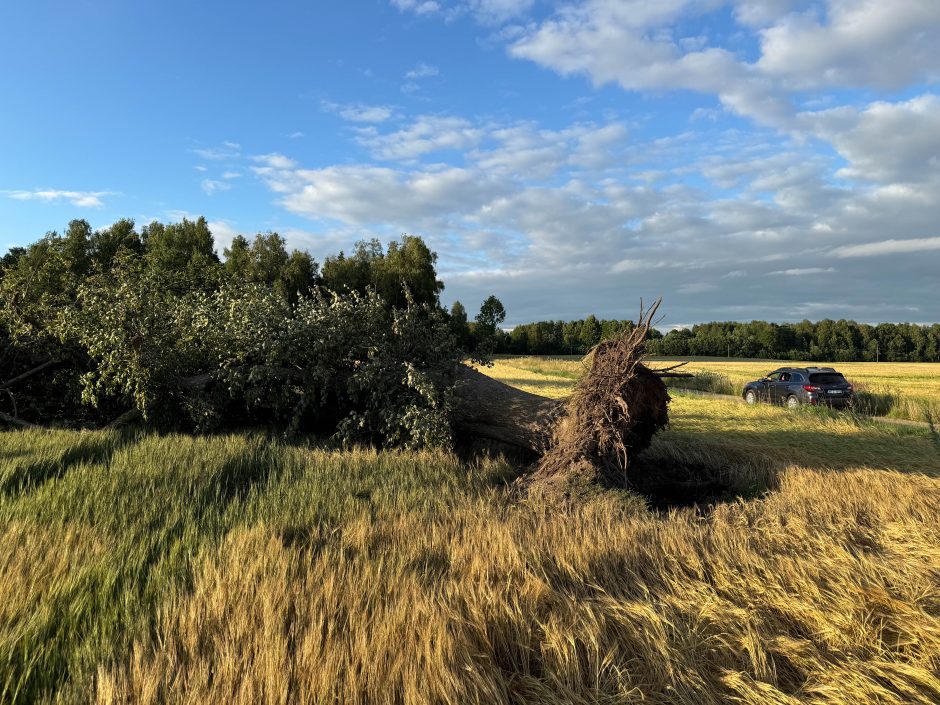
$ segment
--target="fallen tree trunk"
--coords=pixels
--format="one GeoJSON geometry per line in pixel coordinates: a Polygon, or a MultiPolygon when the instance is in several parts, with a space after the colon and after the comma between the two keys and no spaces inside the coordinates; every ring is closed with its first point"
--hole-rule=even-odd
{"type": "Polygon", "coordinates": [[[511,446],[530,459],[538,458],[550,448],[553,442],[555,425],[564,413],[564,401],[546,398],[511,387],[465,365],[458,368],[456,393],[458,401],[453,418],[453,425],[458,436],[462,439],[483,439],[511,446]]]}

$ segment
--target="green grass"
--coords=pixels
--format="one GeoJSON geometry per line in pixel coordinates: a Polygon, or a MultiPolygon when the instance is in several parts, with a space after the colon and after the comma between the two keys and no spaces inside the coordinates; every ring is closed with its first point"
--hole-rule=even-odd
{"type": "MultiPolygon", "coordinates": [[[[499,460],[466,464],[447,452],[332,451],[251,434],[200,438],[177,435],[12,431],[0,435],[0,702],[334,702],[503,703],[936,702],[940,697],[940,478],[940,446],[924,428],[891,427],[811,410],[798,413],[677,394],[670,429],[658,437],[639,468],[684,468],[721,482],[729,493],[711,512],[693,508],[659,511],[631,492],[603,492],[574,506],[521,497],[502,483],[514,470],[499,460]]],[[[497,366],[491,370],[536,390],[560,391],[559,376],[497,366]]]]}

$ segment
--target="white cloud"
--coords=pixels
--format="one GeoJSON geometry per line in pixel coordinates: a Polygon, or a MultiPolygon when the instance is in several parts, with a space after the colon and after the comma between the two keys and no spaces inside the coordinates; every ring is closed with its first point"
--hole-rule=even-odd
{"type": "Polygon", "coordinates": [[[856,245],[851,245],[835,249],[832,254],[841,258],[867,257],[935,251],[940,249],[940,237],[929,237],[931,238],[899,239],[885,240],[856,245]]]}
{"type": "Polygon", "coordinates": [[[412,12],[418,15],[426,15],[438,12],[441,8],[440,4],[432,0],[391,0],[393,5],[402,11],[412,12]]]}
{"type": "Polygon", "coordinates": [[[698,13],[707,8],[687,0],[668,0],[664,2],[650,3],[631,0],[587,0],[584,4],[566,4],[551,18],[529,29],[508,48],[513,57],[528,59],[565,75],[586,74],[596,85],[615,83],[628,90],[682,89],[717,95],[726,108],[776,126],[790,126],[794,109],[760,74],[726,49],[714,47],[687,50],[668,32],[658,32],[680,17],[698,13]]]}
{"type": "Polygon", "coordinates": [[[425,154],[442,150],[457,150],[470,147],[478,143],[483,136],[483,131],[461,117],[420,116],[406,127],[395,132],[382,134],[370,129],[360,131],[358,141],[367,148],[376,158],[384,160],[410,160],[425,154]]]}
{"type": "Polygon", "coordinates": [[[448,20],[452,20],[464,15],[470,14],[478,21],[487,25],[494,25],[503,23],[526,13],[535,4],[533,0],[455,0],[438,2],[434,0],[391,0],[392,4],[400,10],[422,16],[441,14],[448,20]]]}
{"type": "Polygon", "coordinates": [[[916,80],[936,80],[940,75],[940,3],[930,0],[828,0],[824,21],[814,12],[784,15],[772,26],[761,31],[761,56],[757,64],[762,73],[780,80],[788,87],[798,89],[822,87],[870,87],[896,89],[916,80]]]}
{"type": "Polygon", "coordinates": [[[420,63],[405,74],[405,78],[413,81],[425,78],[438,76],[440,72],[438,68],[434,66],[422,63],[420,63]]]}
{"type": "Polygon", "coordinates": [[[271,189],[282,196],[280,203],[292,212],[316,219],[332,219],[351,224],[393,223],[407,228],[452,214],[473,211],[501,191],[501,186],[477,173],[458,168],[405,172],[370,166],[337,166],[315,170],[304,169],[272,171],[262,174],[271,189]]]}
{"type": "Polygon", "coordinates": [[[241,177],[243,175],[239,172],[235,171],[227,171],[222,174],[222,178],[228,180],[236,179],[241,177]]]}
{"type": "Polygon", "coordinates": [[[851,165],[838,172],[841,177],[891,183],[923,181],[936,178],[940,173],[940,98],[932,94],[925,94],[907,101],[895,103],[875,102],[860,111],[848,106],[814,113],[803,114],[801,118],[810,129],[831,142],[851,165]]]}
{"type": "Polygon", "coordinates": [[[234,228],[230,221],[222,220],[210,220],[207,224],[211,233],[212,233],[216,251],[221,257],[225,249],[229,247],[233,239],[238,233],[234,228]]]}
{"type": "Polygon", "coordinates": [[[67,201],[76,207],[99,207],[103,206],[102,198],[117,194],[107,191],[92,192],[48,189],[36,189],[32,190],[12,190],[3,192],[10,198],[23,201],[28,200],[37,200],[52,203],[62,201],[67,201]]]}
{"type": "MultiPolygon", "coordinates": [[[[254,169],[288,211],[311,219],[324,229],[321,253],[335,252],[362,237],[362,227],[383,238],[405,231],[423,235],[441,255],[440,268],[452,297],[474,302],[497,290],[517,322],[543,316],[624,315],[638,298],[665,294],[669,308],[684,321],[742,317],[790,320],[811,310],[819,317],[865,311],[887,318],[904,316],[903,305],[936,284],[938,238],[885,241],[886,233],[935,233],[940,217],[935,181],[924,167],[913,182],[884,181],[861,187],[836,187],[833,174],[843,164],[802,141],[766,131],[747,133],[706,125],[705,131],[649,141],[631,136],[623,123],[579,124],[547,130],[534,123],[419,116],[403,129],[359,128],[355,137],[391,165],[355,164],[307,170],[285,155],[263,155],[254,169]],[[890,264],[869,255],[898,253],[890,264]],[[437,163],[446,156],[451,165],[422,163],[430,154],[437,163]],[[646,178],[654,163],[656,178],[646,178]]],[[[862,107],[845,119],[848,126],[860,125],[868,108],[862,107]]],[[[885,164],[883,178],[903,176],[901,166],[885,164]]],[[[915,142],[930,130],[901,130],[915,142]]],[[[898,102],[904,112],[914,108],[898,102]]]]}
{"type": "Polygon", "coordinates": [[[349,122],[370,123],[380,123],[386,121],[394,115],[394,110],[391,106],[379,105],[369,105],[361,103],[347,105],[343,105],[324,100],[320,105],[324,111],[336,113],[349,122]]]}
{"type": "Polygon", "coordinates": [[[218,192],[226,191],[231,189],[231,184],[221,181],[209,179],[204,179],[201,183],[201,188],[206,194],[211,196],[218,192]]]}
{"type": "Polygon", "coordinates": [[[271,153],[269,154],[259,155],[252,157],[253,161],[263,164],[265,167],[273,169],[291,169],[296,166],[296,162],[289,158],[278,153],[271,153]]]}

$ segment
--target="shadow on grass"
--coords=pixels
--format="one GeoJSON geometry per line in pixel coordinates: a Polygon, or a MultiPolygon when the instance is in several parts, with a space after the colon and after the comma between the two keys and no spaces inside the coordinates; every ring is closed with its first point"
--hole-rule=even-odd
{"type": "Polygon", "coordinates": [[[784,465],[772,457],[752,455],[719,443],[708,442],[687,434],[667,433],[655,438],[650,448],[636,458],[629,470],[629,487],[643,496],[651,509],[662,511],[679,508],[690,507],[706,513],[714,504],[758,497],[777,488],[779,474],[784,465]]]}
{"type": "Polygon", "coordinates": [[[80,436],[78,442],[70,442],[59,452],[4,451],[0,457],[0,494],[13,495],[34,490],[51,480],[64,476],[72,467],[83,464],[107,463],[116,451],[135,438],[131,433],[106,435],[102,434],[91,434],[80,436]]]}

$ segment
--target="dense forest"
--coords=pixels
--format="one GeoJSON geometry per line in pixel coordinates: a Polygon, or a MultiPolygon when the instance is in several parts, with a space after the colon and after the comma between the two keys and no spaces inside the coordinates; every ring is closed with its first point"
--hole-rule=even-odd
{"type": "Polygon", "coordinates": [[[450,414],[456,364],[468,356],[485,360],[495,347],[505,313],[499,300],[489,296],[472,323],[461,305],[448,312],[438,301],[443,285],[435,275],[436,256],[419,237],[405,236],[384,248],[377,240],[358,243],[352,253],[327,257],[321,268],[308,253],[288,250],[277,232],[235,238],[220,259],[207,222],[202,218],[172,224],[152,223],[139,230],[126,219],[96,231],[84,220],[73,220],[63,233],[51,232],[30,246],[10,249],[0,261],[0,420],[6,424],[96,426],[142,421],[156,427],[207,430],[243,425],[264,425],[288,432],[324,429],[342,439],[408,446],[440,445],[450,442],[450,414]]]}
{"type": "MultiPolygon", "coordinates": [[[[932,362],[940,360],[940,324],[922,325],[903,323],[859,324],[853,320],[825,320],[814,322],[806,320],[798,323],[738,322],[711,322],[669,331],[665,336],[653,329],[646,347],[649,354],[672,356],[703,356],[824,361],[833,362],[863,361],[932,362]]],[[[545,321],[517,326],[499,338],[497,352],[530,355],[548,355],[583,354],[599,342],[611,338],[633,325],[631,321],[599,320],[592,315],[580,321],[545,321]]]]}

